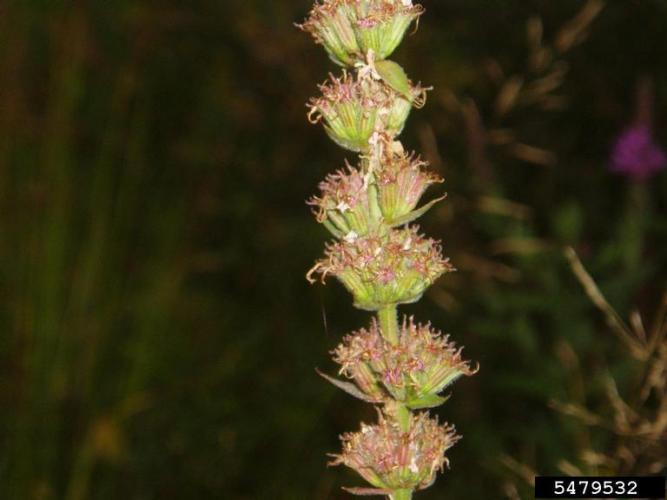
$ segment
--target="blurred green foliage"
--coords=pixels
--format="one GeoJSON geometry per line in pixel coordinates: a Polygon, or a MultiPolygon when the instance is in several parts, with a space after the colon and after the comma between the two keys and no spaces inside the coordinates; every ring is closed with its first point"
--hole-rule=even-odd
{"type": "MultiPolygon", "coordinates": [[[[347,470],[326,468],[326,452],[338,449],[337,435],[373,418],[372,411],[319,380],[313,368],[333,369],[327,355],[344,332],[362,326],[366,315],[353,311],[348,297],[339,286],[309,287],[303,276],[321,250],[326,236],[303,204],[325,173],[342,165],[342,153],[305,120],[305,102],[330,67],[321,50],[292,26],[306,15],[311,1],[234,0],[75,2],[24,0],[0,4],[0,424],[0,497],[11,499],[264,499],[347,498],[338,487],[358,482],[347,470]]],[[[582,6],[582,1],[428,1],[418,37],[409,38],[396,56],[413,77],[435,87],[425,109],[414,113],[404,139],[446,177],[450,199],[426,218],[427,234],[440,236],[460,272],[443,280],[422,303],[403,310],[450,333],[483,368],[474,378],[460,383],[442,413],[465,437],[451,452],[452,469],[420,498],[499,498],[513,474],[500,459],[505,455],[553,474],[560,459],[581,460],[574,452],[584,438],[604,449],[611,438],[601,433],[590,436],[549,407],[549,400],[576,396],[559,352],[568,344],[579,358],[588,400],[600,399],[599,367],[608,367],[622,380],[630,362],[572,276],[562,254],[563,245],[574,245],[611,303],[625,316],[635,306],[648,315],[655,309],[667,277],[667,176],[663,173],[640,185],[607,172],[607,155],[616,133],[632,119],[636,78],[647,73],[656,83],[656,140],[667,146],[667,4],[661,0],[610,2],[588,29],[588,38],[562,56],[568,70],[558,91],[563,106],[527,102],[499,116],[494,107],[503,82],[513,75],[530,75],[526,23],[534,15],[542,19],[545,40],[552,40],[582,6]],[[510,149],[478,137],[496,129],[541,152],[542,165],[527,161],[526,149],[510,149]]]]}

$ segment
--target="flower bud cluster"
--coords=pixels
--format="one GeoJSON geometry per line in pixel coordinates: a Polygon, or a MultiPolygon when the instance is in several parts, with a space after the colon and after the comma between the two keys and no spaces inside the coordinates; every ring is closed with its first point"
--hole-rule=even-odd
{"type": "Polygon", "coordinates": [[[323,259],[316,263],[310,274],[319,273],[323,280],[330,274],[338,278],[353,296],[356,307],[365,310],[375,311],[392,305],[416,302],[428,287],[441,275],[454,269],[447,258],[443,258],[439,244],[420,235],[416,226],[403,229],[389,231],[383,234],[339,240],[328,245],[323,259]]]}
{"type": "Polygon", "coordinates": [[[437,396],[459,377],[472,375],[477,372],[461,356],[462,349],[455,346],[448,337],[431,328],[429,324],[423,325],[415,324],[412,318],[405,318],[400,331],[398,344],[394,344],[388,341],[375,320],[369,329],[362,329],[347,336],[334,352],[334,361],[341,366],[340,373],[355,381],[358,387],[371,398],[377,400],[388,394],[395,400],[404,403],[408,408],[417,409],[438,406],[444,402],[444,398],[437,396]]]}
{"type": "Polygon", "coordinates": [[[359,73],[356,78],[344,70],[342,77],[330,76],[329,80],[319,86],[322,95],[317,98],[312,98],[309,103],[309,118],[313,124],[323,120],[325,130],[331,139],[343,148],[356,152],[363,152],[369,150],[369,142],[374,132],[381,130],[393,137],[401,133],[413,105],[420,107],[424,105],[426,89],[408,82],[408,90],[406,94],[400,93],[382,80],[371,73],[359,73]]]}
{"type": "Polygon", "coordinates": [[[421,5],[413,5],[411,0],[323,0],[315,5],[308,18],[300,27],[311,34],[317,43],[322,44],[332,60],[342,66],[350,66],[361,60],[370,49],[381,59],[389,57],[400,43],[411,23],[425,11],[421,5]]]}
{"type": "Polygon", "coordinates": [[[404,431],[398,423],[381,414],[377,425],[362,424],[361,431],[342,435],[343,449],[342,454],[334,456],[333,465],[343,464],[355,470],[369,483],[381,490],[424,489],[433,483],[437,471],[442,470],[447,461],[444,455],[446,451],[458,441],[454,427],[448,424],[442,425],[423,412],[409,416],[409,431],[404,431]]]}

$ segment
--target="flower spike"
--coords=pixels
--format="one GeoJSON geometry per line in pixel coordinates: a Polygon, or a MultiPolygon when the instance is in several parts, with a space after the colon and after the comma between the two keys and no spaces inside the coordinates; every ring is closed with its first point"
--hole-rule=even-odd
{"type": "Polygon", "coordinates": [[[378,422],[374,425],[363,424],[359,432],[342,435],[343,452],[335,455],[331,465],[346,465],[356,471],[370,486],[343,488],[354,495],[386,495],[392,500],[410,500],[414,492],[429,487],[448,462],[445,453],[459,438],[451,425],[439,423],[424,411],[442,405],[449,398],[442,393],[461,377],[476,373],[450,338],[426,325],[415,323],[412,317],[398,321],[397,306],[417,301],[439,277],[456,269],[442,253],[440,242],[423,236],[413,223],[445,196],[421,202],[428,187],[444,182],[416,153],[408,153],[398,139],[413,107],[423,107],[429,88],[413,84],[401,66],[389,59],[412,23],[417,21],[425,10],[411,0],[318,0],[301,29],[310,33],[336,63],[344,67],[341,77],[332,76],[319,87],[321,95],[308,101],[310,123],[322,123],[328,136],[342,148],[359,154],[359,161],[329,175],[319,185],[319,193],[308,201],[318,222],[324,225],[336,239],[326,246],[325,254],[309,271],[306,278],[312,283],[333,276],[352,294],[355,307],[378,313],[369,328],[349,334],[332,353],[341,379],[317,372],[335,386],[353,396],[378,407],[378,422]]]}
{"type": "Polygon", "coordinates": [[[347,336],[334,352],[334,361],[341,366],[340,373],[355,381],[360,390],[370,397],[378,397],[378,387],[384,387],[388,395],[412,409],[419,409],[438,406],[446,400],[438,395],[460,377],[473,375],[478,370],[461,358],[461,352],[449,338],[427,325],[416,325],[413,318],[404,318],[399,337],[399,344],[393,344],[385,339],[377,322],[373,321],[369,330],[362,329],[347,336]]]}
{"type": "Polygon", "coordinates": [[[409,431],[404,431],[397,422],[380,413],[378,424],[374,425],[361,424],[361,431],[342,435],[343,447],[342,453],[334,456],[333,465],[343,464],[353,469],[368,482],[377,488],[391,491],[400,490],[417,490],[426,488],[433,483],[436,472],[443,470],[448,463],[444,453],[461,438],[456,433],[454,427],[448,424],[439,425],[437,420],[429,418],[426,412],[409,416],[409,431]]]}

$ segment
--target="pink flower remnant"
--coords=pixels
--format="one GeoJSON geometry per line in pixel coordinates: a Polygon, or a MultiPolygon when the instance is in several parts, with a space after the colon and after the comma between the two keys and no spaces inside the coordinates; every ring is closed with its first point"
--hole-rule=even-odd
{"type": "Polygon", "coordinates": [[[611,155],[610,171],[626,175],[637,181],[643,181],[664,168],[667,164],[667,156],[664,150],[654,142],[650,129],[644,125],[635,125],[627,129],[620,134],[614,145],[611,155]]]}

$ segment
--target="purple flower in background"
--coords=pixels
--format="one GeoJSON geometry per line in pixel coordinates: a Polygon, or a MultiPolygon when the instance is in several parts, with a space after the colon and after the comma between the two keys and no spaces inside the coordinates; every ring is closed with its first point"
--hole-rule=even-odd
{"type": "Polygon", "coordinates": [[[646,179],[656,172],[664,168],[667,163],[667,154],[654,141],[649,128],[641,123],[629,128],[622,132],[616,141],[612,151],[610,170],[627,175],[635,180],[642,181],[646,179]]]}
{"type": "Polygon", "coordinates": [[[667,153],[654,142],[652,131],[654,100],[654,87],[652,78],[647,75],[638,79],[636,93],[636,113],[634,123],[623,131],[617,138],[612,150],[610,170],[627,175],[634,180],[640,182],[645,180],[658,171],[664,168],[667,163],[667,153]]]}

